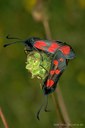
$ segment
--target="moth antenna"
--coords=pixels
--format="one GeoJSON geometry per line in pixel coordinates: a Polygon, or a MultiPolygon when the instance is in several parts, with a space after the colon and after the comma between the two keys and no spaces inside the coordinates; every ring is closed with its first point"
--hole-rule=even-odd
{"type": "Polygon", "coordinates": [[[13,44],[18,43],[23,43],[25,41],[15,41],[17,42],[7,43],[9,44],[4,44],[3,47],[6,47],[13,44]]]}
{"type": "Polygon", "coordinates": [[[22,40],[22,39],[15,37],[11,37],[8,35],[7,34],[6,39],[15,39],[22,40]]]}

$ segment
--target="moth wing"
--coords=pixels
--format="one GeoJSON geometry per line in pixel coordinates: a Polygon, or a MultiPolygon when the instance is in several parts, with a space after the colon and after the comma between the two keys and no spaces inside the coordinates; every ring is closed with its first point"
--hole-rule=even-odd
{"type": "Polygon", "coordinates": [[[54,91],[57,85],[59,79],[66,67],[68,63],[68,59],[67,61],[65,57],[63,54],[60,50],[57,50],[53,57],[51,64],[51,67],[48,75],[45,79],[43,83],[42,90],[43,88],[44,94],[48,95],[46,94],[49,94],[54,91]]]}

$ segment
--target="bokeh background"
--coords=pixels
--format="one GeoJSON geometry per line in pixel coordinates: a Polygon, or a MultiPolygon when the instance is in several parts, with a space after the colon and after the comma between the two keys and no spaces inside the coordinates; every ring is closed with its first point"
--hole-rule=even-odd
{"type": "MultiPolygon", "coordinates": [[[[24,39],[29,37],[36,36],[41,38],[46,39],[45,31],[42,23],[34,20],[31,14],[32,9],[36,2],[36,0],[0,0],[0,106],[2,109],[9,125],[9,128],[44,128],[42,127],[50,128],[54,128],[53,124],[57,122],[57,117],[51,96],[49,96],[49,108],[51,111],[50,113],[46,113],[42,112],[41,117],[40,123],[36,118],[36,113],[42,101],[42,91],[40,88],[40,81],[37,79],[31,79],[31,75],[25,68],[26,56],[24,53],[24,46],[20,44],[13,45],[7,48],[3,48],[3,44],[14,41],[10,40],[5,40],[5,36],[9,34],[14,37],[18,37],[24,39]]],[[[77,124],[82,123],[85,127],[85,0],[47,0],[44,4],[45,9],[47,14],[52,36],[53,39],[68,42],[72,46],[76,53],[76,58],[70,62],[68,68],[62,76],[60,80],[60,86],[65,103],[71,122],[77,124]]],[[[2,122],[0,118],[0,128],[4,128],[4,127],[2,122]]]]}

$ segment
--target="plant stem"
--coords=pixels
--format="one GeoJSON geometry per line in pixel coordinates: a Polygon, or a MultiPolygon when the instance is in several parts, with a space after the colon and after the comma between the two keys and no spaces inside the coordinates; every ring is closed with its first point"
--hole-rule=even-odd
{"type": "Polygon", "coordinates": [[[53,93],[51,94],[52,98],[52,99],[54,103],[56,109],[56,113],[59,120],[59,123],[65,123],[62,117],[62,113],[61,115],[60,112],[59,106],[57,101],[56,103],[56,99],[53,93]]]}
{"type": "Polygon", "coordinates": [[[58,88],[56,90],[58,101],[58,102],[61,112],[63,115],[64,120],[66,124],[70,124],[71,122],[69,118],[68,114],[64,101],[61,91],[59,87],[60,85],[58,83],[58,88]]]}
{"type": "MultiPolygon", "coordinates": [[[[58,89],[56,89],[58,101],[59,107],[61,109],[62,113],[65,123],[68,122],[66,123],[70,123],[70,120],[65,106],[64,100],[62,96],[61,89],[60,91],[59,84],[57,88],[58,89]]],[[[52,40],[51,33],[49,25],[47,18],[44,17],[42,22],[45,30],[46,35],[49,40],[52,40]]]]}
{"type": "Polygon", "coordinates": [[[45,31],[47,39],[51,40],[52,39],[50,29],[49,25],[48,20],[44,17],[43,21],[42,21],[45,31]]]}
{"type": "MultiPolygon", "coordinates": [[[[52,98],[54,103],[56,107],[57,116],[59,117],[61,123],[63,123],[63,125],[65,124],[65,126],[58,126],[60,127],[58,128],[63,128],[64,127],[68,128],[72,127],[67,125],[72,123],[71,122],[69,118],[68,114],[64,101],[60,88],[59,87],[59,83],[56,90],[57,97],[57,101],[56,103],[56,99],[54,95],[55,94],[52,94],[52,98]]],[[[51,31],[49,25],[48,19],[46,13],[45,11],[44,13],[43,0],[38,0],[39,4],[38,2],[37,4],[34,11],[37,13],[37,10],[38,6],[42,5],[41,8],[40,13],[41,11],[41,16],[39,12],[39,14],[40,18],[39,18],[40,23],[41,21],[43,25],[44,26],[45,32],[47,39],[52,40],[51,31]],[[40,19],[41,18],[41,20],[40,19]]],[[[36,18],[37,20],[37,17],[36,18]]]]}
{"type": "MultiPolygon", "coordinates": [[[[59,83],[56,90],[57,94],[57,102],[59,103],[56,103],[56,100],[54,95],[52,95],[52,97],[55,102],[55,104],[59,111],[58,114],[60,118],[61,116],[61,119],[62,123],[66,124],[66,126],[67,124],[66,128],[70,128],[71,127],[67,125],[70,124],[71,124],[71,122],[68,115],[66,107],[64,101],[61,91],[59,87],[59,83]],[[60,112],[60,116],[59,114],[60,112]]],[[[42,21],[45,31],[46,35],[49,40],[52,39],[51,34],[51,33],[49,25],[47,18],[44,17],[43,19],[45,20],[42,21]]]]}
{"type": "Polygon", "coordinates": [[[5,128],[9,128],[7,122],[3,113],[1,107],[0,108],[0,116],[4,125],[5,128]]]}

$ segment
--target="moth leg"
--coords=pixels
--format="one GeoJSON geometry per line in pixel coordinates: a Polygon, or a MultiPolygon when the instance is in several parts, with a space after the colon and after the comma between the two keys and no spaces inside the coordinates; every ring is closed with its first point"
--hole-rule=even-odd
{"type": "Polygon", "coordinates": [[[47,109],[48,105],[48,94],[46,97],[46,103],[44,109],[45,112],[51,112],[47,109]]]}
{"type": "Polygon", "coordinates": [[[30,49],[29,49],[25,44],[24,52],[27,56],[29,54],[33,51],[30,49]]]}
{"type": "Polygon", "coordinates": [[[39,117],[41,110],[43,106],[43,104],[42,104],[39,109],[37,113],[37,119],[40,120],[40,117],[39,117]]]}
{"type": "MultiPolygon", "coordinates": [[[[45,67],[40,64],[40,66],[47,72],[45,73],[49,73],[45,67]]],[[[40,61],[40,63],[41,63],[41,62],[40,61]]]]}

